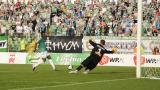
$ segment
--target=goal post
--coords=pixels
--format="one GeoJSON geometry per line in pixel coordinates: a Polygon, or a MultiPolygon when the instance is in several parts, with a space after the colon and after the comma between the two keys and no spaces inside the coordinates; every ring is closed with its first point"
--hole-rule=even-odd
{"type": "Polygon", "coordinates": [[[137,58],[136,71],[136,77],[139,78],[141,77],[141,68],[140,64],[141,52],[141,48],[140,50],[141,46],[141,38],[142,24],[142,0],[138,0],[138,21],[137,34],[137,58]]]}

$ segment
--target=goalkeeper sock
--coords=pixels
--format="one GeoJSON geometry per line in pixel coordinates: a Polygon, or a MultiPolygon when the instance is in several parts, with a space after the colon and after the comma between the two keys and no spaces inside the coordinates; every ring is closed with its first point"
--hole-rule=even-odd
{"type": "Polygon", "coordinates": [[[76,70],[80,71],[83,67],[81,64],[76,70]]]}
{"type": "Polygon", "coordinates": [[[52,60],[50,59],[49,58],[49,63],[52,67],[53,70],[55,70],[55,66],[52,60]]]}

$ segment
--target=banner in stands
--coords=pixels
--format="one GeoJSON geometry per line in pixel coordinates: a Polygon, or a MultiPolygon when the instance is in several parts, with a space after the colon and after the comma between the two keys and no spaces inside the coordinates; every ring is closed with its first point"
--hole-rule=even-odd
{"type": "Polygon", "coordinates": [[[0,40],[0,49],[5,48],[7,48],[7,40],[0,40]]]}
{"type": "Polygon", "coordinates": [[[7,36],[0,36],[0,52],[7,52],[7,36]]]}
{"type": "MultiPolygon", "coordinates": [[[[99,38],[93,37],[89,37],[85,36],[83,39],[83,50],[86,51],[91,51],[92,47],[93,48],[89,43],[89,39],[91,39],[96,42],[99,43],[100,40],[103,39],[106,41],[106,46],[105,44],[106,49],[112,50],[110,49],[115,48],[117,48],[118,52],[117,53],[125,54],[129,54],[133,53],[135,48],[136,48],[137,44],[136,42],[137,42],[136,40],[132,39],[119,39],[121,40],[115,39],[108,39],[103,37],[99,38]]],[[[160,42],[157,40],[142,40],[141,46],[142,50],[142,53],[151,53],[154,47],[156,46],[160,48],[160,42]]]]}
{"type": "Polygon", "coordinates": [[[49,36],[47,37],[46,38],[46,47],[49,52],[56,53],[82,53],[82,37],[80,36],[74,36],[76,37],[68,36],[49,36]]]}
{"type": "MultiPolygon", "coordinates": [[[[105,48],[111,50],[113,48],[117,48],[118,49],[118,53],[133,53],[134,49],[137,45],[136,40],[116,40],[108,39],[104,39],[106,42],[105,48]]],[[[91,39],[96,42],[99,43],[99,41],[102,39],[98,38],[100,39],[95,39],[88,37],[84,37],[83,40],[83,47],[84,51],[91,51],[92,47],[93,48],[89,43],[89,39],[91,39]]]]}
{"type": "MultiPolygon", "coordinates": [[[[122,66],[135,67],[137,62],[136,61],[136,56],[135,56],[132,54],[106,54],[101,58],[103,59],[99,62],[98,66],[122,66]]],[[[70,54],[72,53],[67,54],[61,53],[52,53],[51,55],[53,62],[57,65],[70,65],[68,64],[76,65],[80,65],[81,62],[86,59],[89,55],[89,53],[84,53],[78,54],[80,53],[74,54],[70,54]]],[[[2,57],[0,57],[0,64],[29,64],[33,61],[26,61],[28,60],[27,57],[27,53],[0,53],[0,56],[4,56],[2,57]]],[[[160,56],[158,55],[146,55],[141,57],[141,66],[144,67],[160,67],[160,56]]],[[[44,64],[48,64],[48,60],[47,62],[44,64]]]]}

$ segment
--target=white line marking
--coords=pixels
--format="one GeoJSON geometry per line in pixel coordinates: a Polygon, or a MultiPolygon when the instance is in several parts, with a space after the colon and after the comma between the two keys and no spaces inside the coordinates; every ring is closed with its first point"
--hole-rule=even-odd
{"type": "MultiPolygon", "coordinates": [[[[32,83],[30,82],[37,83],[47,83],[43,81],[0,81],[3,82],[16,83],[32,83]]],[[[78,83],[76,82],[55,82],[51,81],[53,82],[46,82],[49,83],[78,83]]]]}
{"type": "Polygon", "coordinates": [[[137,78],[129,78],[127,79],[121,79],[107,80],[96,81],[86,82],[78,83],[68,84],[60,85],[48,86],[36,87],[24,88],[10,89],[8,90],[24,90],[37,89],[42,89],[49,88],[58,87],[71,86],[77,85],[90,84],[96,83],[107,82],[121,81],[130,80],[135,79],[137,78]]]}
{"type": "MultiPolygon", "coordinates": [[[[9,73],[14,72],[19,73],[23,73],[25,72],[17,71],[0,71],[0,73],[9,73]]],[[[28,72],[34,72],[32,70],[30,71],[25,71],[28,72]]]]}

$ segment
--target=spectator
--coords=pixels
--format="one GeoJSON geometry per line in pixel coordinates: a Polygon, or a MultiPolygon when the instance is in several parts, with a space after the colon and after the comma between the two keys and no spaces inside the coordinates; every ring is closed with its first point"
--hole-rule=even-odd
{"type": "Polygon", "coordinates": [[[0,35],[6,35],[6,27],[5,26],[0,24],[0,35]]]}
{"type": "Polygon", "coordinates": [[[152,54],[155,55],[160,55],[159,48],[158,47],[154,47],[152,51],[152,54]]]}

